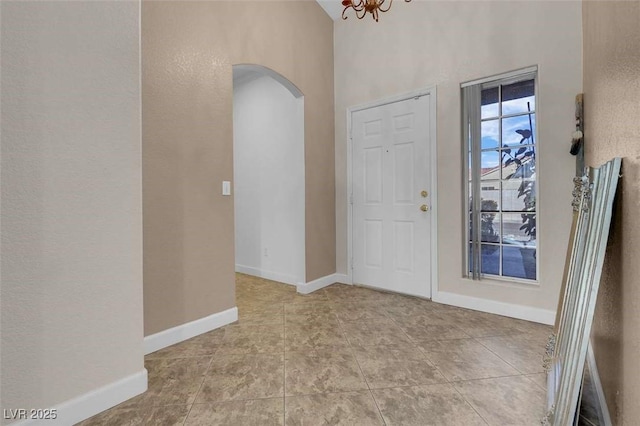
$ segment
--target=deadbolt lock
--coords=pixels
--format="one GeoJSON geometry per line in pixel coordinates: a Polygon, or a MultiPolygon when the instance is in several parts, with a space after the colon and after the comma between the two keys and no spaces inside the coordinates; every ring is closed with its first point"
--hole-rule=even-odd
{"type": "Polygon", "coordinates": [[[427,205],[423,204],[422,206],[421,204],[420,210],[424,212],[428,211],[428,209],[427,205]]]}
{"type": "Polygon", "coordinates": [[[421,196],[425,198],[428,196],[428,192],[426,190],[422,190],[421,192],[421,196]]]}

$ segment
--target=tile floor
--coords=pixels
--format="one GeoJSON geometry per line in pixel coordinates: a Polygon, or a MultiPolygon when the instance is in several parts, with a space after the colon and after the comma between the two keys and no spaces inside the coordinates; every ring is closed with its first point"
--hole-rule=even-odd
{"type": "Polygon", "coordinates": [[[149,373],[149,390],[145,393],[86,421],[80,425],[338,425],[539,425],[545,406],[545,379],[542,366],[542,356],[551,327],[433,303],[429,301],[352,286],[335,284],[308,295],[299,295],[292,286],[238,274],[237,289],[238,322],[148,355],[144,361],[149,373]]]}

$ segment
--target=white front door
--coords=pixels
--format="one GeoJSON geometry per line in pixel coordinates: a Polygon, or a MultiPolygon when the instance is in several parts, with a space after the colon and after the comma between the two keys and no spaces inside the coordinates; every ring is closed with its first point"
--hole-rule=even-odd
{"type": "Polygon", "coordinates": [[[353,112],[352,119],[353,227],[353,283],[424,297],[431,297],[431,285],[430,281],[431,237],[430,215],[436,214],[430,210],[431,180],[429,171],[430,157],[430,94],[353,112]]]}

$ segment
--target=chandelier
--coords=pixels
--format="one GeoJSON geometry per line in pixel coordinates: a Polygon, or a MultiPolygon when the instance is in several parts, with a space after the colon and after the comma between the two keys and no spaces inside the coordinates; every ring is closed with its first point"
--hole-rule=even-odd
{"type": "MultiPolygon", "coordinates": [[[[371,14],[374,20],[378,23],[379,12],[387,12],[391,7],[393,0],[388,0],[388,1],[388,5],[385,9],[383,6],[387,1],[387,0],[355,0],[343,0],[341,4],[345,7],[342,13],[342,19],[346,20],[348,18],[345,14],[349,8],[352,8],[355,12],[357,19],[363,19],[368,11],[371,14]]],[[[406,2],[410,2],[412,0],[403,0],[406,2]]]]}

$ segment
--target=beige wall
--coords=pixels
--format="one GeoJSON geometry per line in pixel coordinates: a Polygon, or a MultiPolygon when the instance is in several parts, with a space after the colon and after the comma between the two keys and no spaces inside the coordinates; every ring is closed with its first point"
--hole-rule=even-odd
{"type": "MultiPolygon", "coordinates": [[[[2,297],[1,304],[2,330],[0,376],[2,389],[0,409],[48,408],[138,373],[143,381],[141,156],[139,14],[139,2],[2,2],[1,40],[2,178],[2,297]]],[[[72,424],[75,411],[60,412],[59,424],[72,424]]],[[[93,409],[75,404],[72,411],[93,409]]],[[[127,398],[126,390],[113,398],[127,398]]]]}
{"type": "Polygon", "coordinates": [[[152,334],[235,306],[233,198],[221,196],[221,182],[233,178],[232,65],[246,63],[263,65],[280,73],[296,85],[305,95],[306,243],[306,277],[309,281],[335,272],[335,223],[333,95],[333,58],[332,21],[315,1],[287,2],[192,2],[146,1],[142,10],[143,100],[144,298],[145,335],[152,334]]]}
{"type": "Polygon", "coordinates": [[[596,166],[614,157],[623,157],[623,175],[617,196],[616,205],[597,303],[592,335],[598,368],[614,424],[635,425],[640,417],[640,303],[640,247],[640,227],[638,211],[640,204],[640,134],[637,127],[640,114],[640,2],[585,2],[583,8],[585,129],[586,159],[588,164],[596,166]]]}
{"type": "Polygon", "coordinates": [[[382,15],[378,24],[369,19],[337,21],[335,28],[336,146],[337,261],[338,271],[344,273],[347,267],[346,140],[346,109],[351,106],[433,85],[437,86],[438,231],[439,290],[454,293],[544,309],[553,321],[563,269],[571,217],[570,204],[575,160],[568,153],[570,136],[574,122],[574,97],[582,88],[581,57],[581,3],[574,2],[396,2],[390,12],[382,15]],[[462,206],[460,111],[460,83],[525,67],[539,65],[539,97],[538,101],[539,149],[538,165],[540,190],[539,197],[538,237],[541,269],[539,287],[491,282],[478,283],[462,278],[463,229],[462,206]]]}

